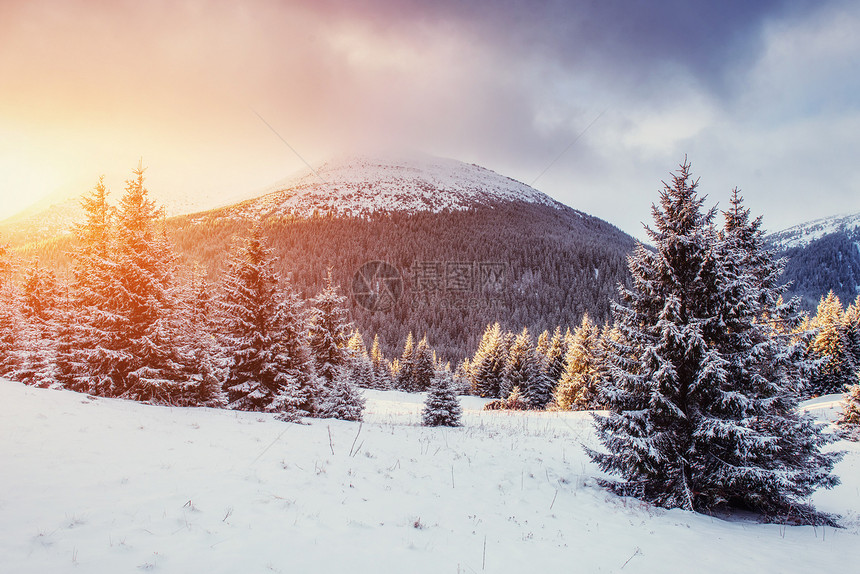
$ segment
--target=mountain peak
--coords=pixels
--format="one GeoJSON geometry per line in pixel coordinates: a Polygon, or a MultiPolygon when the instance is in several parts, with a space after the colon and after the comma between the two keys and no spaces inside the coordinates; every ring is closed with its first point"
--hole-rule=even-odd
{"type": "Polygon", "coordinates": [[[316,212],[337,215],[367,215],[383,212],[430,212],[457,211],[480,205],[516,201],[558,207],[562,205],[527,185],[482,167],[450,159],[413,154],[395,156],[342,156],[324,163],[295,178],[283,181],[271,187],[272,192],[252,202],[261,215],[288,213],[295,216],[309,216],[316,212]]]}

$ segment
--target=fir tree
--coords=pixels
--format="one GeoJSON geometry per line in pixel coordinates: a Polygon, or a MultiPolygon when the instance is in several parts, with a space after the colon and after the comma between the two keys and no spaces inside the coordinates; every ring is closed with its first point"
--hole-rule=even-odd
{"type": "Polygon", "coordinates": [[[566,355],[568,351],[568,342],[570,338],[562,334],[560,327],[556,327],[548,346],[544,354],[545,358],[546,372],[547,377],[554,383],[559,382],[565,369],[566,359],[566,355]]]}
{"type": "Polygon", "coordinates": [[[462,409],[458,398],[452,386],[450,377],[440,376],[433,378],[431,385],[427,394],[422,413],[422,423],[426,426],[448,426],[453,427],[460,426],[461,422],[462,409]]]}
{"type": "Polygon", "coordinates": [[[339,369],[346,365],[347,359],[346,347],[348,334],[352,328],[345,305],[345,297],[339,293],[338,287],[334,284],[331,269],[327,274],[324,289],[312,301],[309,338],[317,373],[327,384],[334,380],[339,369]]]}
{"type": "Polygon", "coordinates": [[[81,203],[85,216],[84,222],[74,227],[78,245],[73,254],[74,264],[66,335],[69,341],[65,344],[68,351],[61,360],[68,365],[79,365],[76,374],[68,373],[72,378],[65,383],[71,389],[105,396],[110,394],[122,329],[119,315],[117,294],[119,290],[116,268],[112,255],[112,210],[107,200],[108,194],[102,176],[91,192],[84,196],[81,203]]]}
{"type": "Polygon", "coordinates": [[[12,375],[18,367],[18,359],[19,339],[21,327],[21,320],[17,305],[15,305],[10,286],[5,284],[0,287],[0,376],[6,377],[12,375]]]}
{"type": "Polygon", "coordinates": [[[395,389],[400,390],[407,391],[411,390],[412,382],[414,378],[415,354],[415,349],[413,335],[409,332],[406,339],[403,352],[396,365],[396,369],[393,369],[394,375],[395,389]]]}
{"type": "Polygon", "coordinates": [[[409,390],[413,392],[423,392],[428,390],[430,386],[436,370],[435,359],[435,354],[430,347],[426,335],[422,337],[415,349],[412,374],[412,379],[409,386],[409,390]]]}
{"type": "Polygon", "coordinates": [[[370,352],[370,358],[372,366],[373,378],[373,388],[380,389],[389,389],[392,385],[391,371],[385,359],[381,349],[378,335],[375,335],[370,352]]]}
{"type": "Polygon", "coordinates": [[[322,418],[335,418],[350,421],[362,421],[365,404],[365,400],[362,394],[355,384],[352,378],[352,371],[347,367],[339,367],[333,381],[327,385],[323,395],[318,415],[322,418]]]}
{"type": "Polygon", "coordinates": [[[526,327],[522,332],[516,338],[509,351],[505,365],[502,393],[507,397],[513,388],[519,388],[525,401],[534,409],[544,409],[552,398],[553,385],[542,368],[541,357],[533,346],[531,337],[526,327]]]}
{"type": "Polygon", "coordinates": [[[482,397],[495,398],[501,397],[505,365],[507,357],[508,346],[506,337],[502,334],[499,322],[486,327],[476,353],[470,363],[470,375],[473,391],[477,395],[482,397]]]}
{"type": "Polygon", "coordinates": [[[621,301],[613,307],[619,334],[609,355],[610,371],[602,396],[609,409],[608,417],[594,416],[598,437],[609,452],[587,451],[603,471],[620,475],[625,482],[612,484],[618,492],[634,494],[662,506],[704,511],[726,504],[756,509],[771,517],[816,522],[827,520],[801,502],[817,487],[831,487],[839,482],[830,472],[839,454],[822,454],[820,449],[831,440],[808,415],[796,412],[797,396],[792,392],[803,381],[802,348],[775,327],[799,322],[796,304],[779,305],[778,264],[764,250],[759,218],[751,222],[736,193],[722,234],[714,228],[715,209],[703,212],[704,198],[699,198],[686,161],[660,194],[660,205],[652,207],[656,227],[646,229],[656,249],[652,252],[640,245],[629,261],[633,286],[620,289],[621,301]]]}
{"type": "Polygon", "coordinates": [[[600,329],[584,314],[581,325],[574,332],[572,341],[565,358],[565,368],[554,394],[555,401],[559,408],[566,410],[585,410],[599,408],[598,396],[603,375],[603,358],[601,354],[602,346],[600,329]]]}
{"type": "Polygon", "coordinates": [[[846,336],[846,350],[852,365],[855,371],[860,370],[860,295],[858,295],[854,302],[847,308],[843,316],[844,325],[846,336]]]}
{"type": "Polygon", "coordinates": [[[117,210],[115,268],[118,289],[113,300],[114,327],[119,327],[118,333],[114,331],[116,350],[112,372],[112,394],[142,401],[173,403],[175,389],[184,371],[183,359],[176,344],[175,305],[175,256],[159,223],[163,216],[163,209],[156,207],[144,185],[144,168],[139,166],[133,172],[134,176],[126,182],[126,188],[117,210]]]}
{"type": "Polygon", "coordinates": [[[850,386],[842,404],[843,411],[837,422],[843,429],[843,433],[846,438],[856,441],[860,439],[860,381],[856,384],[850,386]]]}
{"type": "Polygon", "coordinates": [[[320,391],[313,375],[313,365],[306,337],[307,330],[301,316],[300,300],[290,286],[281,284],[273,269],[274,260],[268,247],[264,244],[257,229],[235,249],[223,279],[221,301],[222,320],[224,327],[222,350],[226,358],[225,388],[229,407],[241,410],[277,412],[291,418],[316,412],[320,391]]]}
{"type": "Polygon", "coordinates": [[[810,344],[810,352],[821,361],[819,367],[811,379],[807,391],[807,395],[822,395],[842,392],[848,386],[856,382],[856,368],[849,347],[849,337],[841,303],[836,295],[831,290],[826,297],[822,297],[812,325],[816,332],[810,344]]]}

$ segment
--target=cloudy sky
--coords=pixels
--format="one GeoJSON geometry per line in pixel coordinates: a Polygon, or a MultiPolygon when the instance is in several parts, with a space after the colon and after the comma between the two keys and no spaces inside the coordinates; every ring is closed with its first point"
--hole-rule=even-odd
{"type": "Polygon", "coordinates": [[[600,217],[639,237],[661,183],[687,154],[710,200],[724,204],[732,187],[740,186],[749,206],[774,230],[818,217],[860,210],[860,3],[853,1],[737,1],[445,0],[167,1],[1,1],[0,7],[0,218],[55,190],[90,189],[101,173],[116,192],[142,157],[151,187],[170,193],[198,193],[212,200],[261,188],[304,167],[302,161],[271,131],[266,122],[311,164],[345,151],[384,147],[407,147],[479,164],[529,184],[570,205],[600,217]]]}

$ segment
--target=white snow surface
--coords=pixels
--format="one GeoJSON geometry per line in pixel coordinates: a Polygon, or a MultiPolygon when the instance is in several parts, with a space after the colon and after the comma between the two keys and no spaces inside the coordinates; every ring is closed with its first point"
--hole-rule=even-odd
{"type": "Polygon", "coordinates": [[[832,233],[840,231],[852,231],[860,228],[860,213],[846,215],[839,215],[807,222],[771,234],[766,238],[776,249],[783,250],[798,247],[805,247],[810,243],[832,233]]]}
{"type": "MultiPolygon", "coordinates": [[[[144,571],[171,573],[301,572],[400,573],[517,572],[730,573],[852,572],[860,557],[860,449],[856,443],[837,443],[848,454],[836,470],[844,484],[813,497],[819,509],[842,514],[843,529],[764,525],[749,517],[717,518],[677,510],[667,511],[613,495],[594,484],[600,475],[581,448],[596,445],[588,413],[482,412],[483,399],[463,397],[464,427],[452,429],[418,427],[423,395],[369,391],[364,424],[317,419],[302,425],[280,422],[271,415],[208,409],[158,407],[26,386],[0,379],[0,573],[110,573],[144,571]]],[[[827,410],[823,399],[807,408],[827,410]]]]}
{"type": "Polygon", "coordinates": [[[297,177],[287,179],[272,186],[266,195],[231,208],[246,217],[281,215],[308,217],[315,215],[364,216],[382,212],[437,212],[464,210],[473,206],[515,201],[546,205],[561,208],[561,204],[527,185],[479,166],[454,160],[429,156],[404,154],[400,155],[360,156],[346,156],[325,163],[297,177]]]}

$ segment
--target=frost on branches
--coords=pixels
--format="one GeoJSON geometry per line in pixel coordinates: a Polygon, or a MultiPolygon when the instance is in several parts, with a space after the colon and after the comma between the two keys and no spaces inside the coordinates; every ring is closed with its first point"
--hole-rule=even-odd
{"type": "Polygon", "coordinates": [[[462,410],[459,400],[453,388],[451,378],[443,375],[434,377],[427,395],[422,413],[422,421],[425,426],[460,426],[462,410]]]}
{"type": "Polygon", "coordinates": [[[705,511],[726,506],[748,508],[765,514],[769,519],[813,523],[830,521],[804,502],[817,487],[831,488],[839,482],[830,472],[841,454],[820,452],[832,439],[807,415],[796,412],[798,392],[805,382],[804,343],[789,333],[800,320],[795,303],[783,304],[778,279],[782,267],[762,247],[761,219],[752,220],[735,190],[721,231],[714,224],[716,209],[705,211],[686,160],[661,192],[659,205],[652,208],[655,225],[647,230],[655,250],[640,245],[628,261],[633,285],[620,288],[620,301],[612,308],[618,331],[608,347],[608,374],[600,399],[609,409],[608,416],[595,415],[595,427],[606,452],[587,451],[602,470],[620,476],[623,482],[609,483],[617,493],[632,494],[663,507],[705,511]]]}
{"type": "Polygon", "coordinates": [[[313,375],[312,359],[306,338],[306,328],[302,313],[300,300],[290,286],[281,282],[273,269],[273,260],[270,249],[265,244],[257,231],[235,250],[223,280],[221,309],[225,330],[223,334],[222,351],[227,358],[225,388],[230,407],[242,410],[277,412],[290,417],[312,414],[316,411],[319,387],[313,375]]]}

